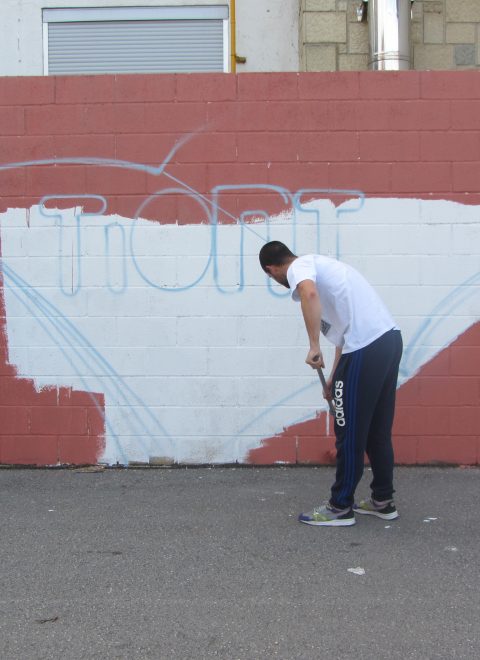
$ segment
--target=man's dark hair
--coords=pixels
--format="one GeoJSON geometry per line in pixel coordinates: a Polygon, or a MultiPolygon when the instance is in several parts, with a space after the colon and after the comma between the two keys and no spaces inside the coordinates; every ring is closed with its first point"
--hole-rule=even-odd
{"type": "Polygon", "coordinates": [[[296,258],[296,257],[286,245],[279,241],[272,241],[265,244],[261,249],[259,253],[259,258],[261,267],[265,271],[267,266],[278,266],[286,264],[296,258]]]}

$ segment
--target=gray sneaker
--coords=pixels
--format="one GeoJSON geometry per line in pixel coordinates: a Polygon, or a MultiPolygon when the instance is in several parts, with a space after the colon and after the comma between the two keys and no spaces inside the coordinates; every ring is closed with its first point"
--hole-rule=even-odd
{"type": "Polygon", "coordinates": [[[355,513],[370,515],[373,515],[385,520],[392,520],[399,517],[395,504],[393,500],[381,501],[377,501],[372,498],[368,500],[362,500],[357,506],[355,503],[353,509],[355,513]]]}
{"type": "Polygon", "coordinates": [[[354,513],[351,507],[344,509],[337,509],[328,503],[327,503],[315,508],[310,512],[300,514],[298,520],[303,523],[311,525],[324,526],[347,526],[356,524],[354,513]]]}

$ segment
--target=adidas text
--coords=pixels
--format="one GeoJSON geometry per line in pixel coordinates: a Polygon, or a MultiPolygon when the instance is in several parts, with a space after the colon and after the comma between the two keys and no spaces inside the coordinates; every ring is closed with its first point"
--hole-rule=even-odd
{"type": "Polygon", "coordinates": [[[343,406],[343,381],[336,381],[335,384],[334,396],[335,406],[335,413],[336,421],[339,426],[345,426],[345,418],[343,406]]]}

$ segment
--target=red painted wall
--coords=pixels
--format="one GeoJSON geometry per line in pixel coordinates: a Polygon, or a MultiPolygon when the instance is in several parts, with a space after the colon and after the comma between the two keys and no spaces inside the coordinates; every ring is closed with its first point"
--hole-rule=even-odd
{"type": "MultiPolygon", "coordinates": [[[[216,185],[261,182],[296,190],[310,187],[360,189],[370,196],[446,199],[468,204],[480,204],[480,77],[476,71],[457,72],[353,73],[316,74],[156,75],[0,79],[0,165],[53,158],[107,158],[159,166],[177,141],[189,133],[196,133],[171,159],[168,171],[207,196],[216,185]]],[[[478,323],[427,365],[399,391],[395,436],[397,460],[403,463],[447,462],[473,464],[480,461],[480,327],[478,323]]],[[[0,289],[0,462],[29,464],[94,463],[102,453],[104,419],[88,394],[63,388],[36,392],[31,381],[19,378],[7,361],[4,302],[0,289]]],[[[103,194],[108,200],[107,212],[132,217],[147,197],[166,184],[153,174],[69,162],[58,165],[37,165],[0,170],[0,210],[31,207],[45,195],[74,194],[103,194]]],[[[333,458],[333,441],[326,433],[325,414],[314,421],[293,427],[251,454],[251,462],[269,463],[277,459],[302,462],[330,462],[333,458]]],[[[262,207],[277,214],[284,204],[278,195],[255,192],[222,196],[222,207],[237,217],[243,210],[262,207]]],[[[162,198],[162,221],[202,222],[201,208],[184,195],[173,194],[162,198]]],[[[159,211],[153,201],[141,215],[157,221],[159,211]]],[[[97,394],[97,405],[103,409],[103,395],[97,394]]]]}
{"type": "MultiPolygon", "coordinates": [[[[480,82],[476,72],[409,72],[400,73],[256,74],[229,75],[220,74],[19,78],[0,78],[0,155],[2,164],[47,158],[99,157],[159,165],[177,140],[188,133],[201,132],[174,157],[168,170],[206,195],[215,185],[260,182],[283,186],[291,190],[312,187],[359,189],[371,196],[410,196],[456,200],[465,203],[480,203],[480,82]]],[[[132,216],[146,196],[157,189],[158,179],[145,173],[71,164],[60,167],[44,166],[0,171],[1,211],[9,207],[26,207],[38,202],[41,195],[84,192],[108,196],[110,211],[132,216]]],[[[183,197],[171,198],[171,218],[188,218],[182,210],[183,197]]],[[[232,195],[231,209],[255,208],[245,196],[232,195]]],[[[280,209],[275,195],[268,202],[272,213],[280,209]]],[[[162,215],[169,219],[163,199],[162,215]]]]}

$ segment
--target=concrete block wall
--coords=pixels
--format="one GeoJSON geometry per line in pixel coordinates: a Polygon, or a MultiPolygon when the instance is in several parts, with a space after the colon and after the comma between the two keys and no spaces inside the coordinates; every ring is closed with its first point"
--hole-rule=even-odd
{"type": "Polygon", "coordinates": [[[316,376],[305,366],[306,336],[300,311],[260,270],[256,254],[265,240],[279,238],[301,253],[319,251],[356,265],[380,292],[402,329],[405,344],[394,436],[398,463],[442,462],[478,465],[480,454],[480,240],[480,86],[476,72],[408,72],[400,74],[338,73],[0,78],[0,231],[2,262],[0,308],[0,463],[45,465],[97,463],[117,464],[226,463],[331,463],[335,456],[332,429],[316,376]]]}
{"type": "MultiPolygon", "coordinates": [[[[412,70],[445,70],[478,69],[480,65],[480,3],[476,0],[416,0],[412,5],[411,37],[412,41],[412,70]]],[[[330,71],[367,70],[369,50],[368,22],[357,22],[356,8],[360,5],[359,0],[303,0],[301,7],[300,36],[301,66],[304,71],[330,71]]]]}
{"type": "Polygon", "coordinates": [[[412,32],[414,63],[414,68],[419,70],[432,69],[472,69],[480,67],[480,4],[475,0],[423,0],[414,3],[413,9],[412,32]]]}

